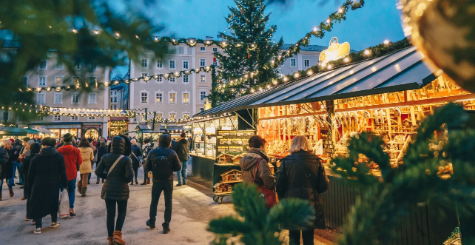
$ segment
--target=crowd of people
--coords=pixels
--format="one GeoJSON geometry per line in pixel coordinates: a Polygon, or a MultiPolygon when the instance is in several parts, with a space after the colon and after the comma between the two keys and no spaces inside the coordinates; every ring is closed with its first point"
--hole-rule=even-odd
{"type": "MultiPolygon", "coordinates": [[[[26,221],[31,220],[36,225],[35,234],[41,234],[43,216],[51,215],[51,227],[59,227],[58,208],[59,191],[67,190],[69,201],[69,218],[77,215],[74,208],[76,187],[81,197],[86,197],[87,189],[95,164],[96,184],[102,183],[101,198],[105,200],[107,215],[107,239],[109,244],[126,244],[121,235],[126,215],[130,190],[129,185],[138,185],[138,170],[143,164],[144,182],[140,185],[146,185],[152,183],[150,211],[146,224],[151,230],[156,227],[157,206],[163,191],[165,203],[164,221],[162,225],[164,235],[169,233],[172,213],[172,201],[174,172],[177,172],[178,186],[187,185],[187,167],[190,144],[184,132],[179,140],[172,140],[170,135],[163,133],[155,143],[146,138],[143,147],[134,139],[124,136],[116,136],[112,138],[88,139],[78,139],[70,134],[66,134],[59,140],[47,137],[38,142],[27,137],[22,140],[5,140],[0,150],[0,202],[2,198],[3,181],[6,180],[10,196],[14,197],[13,182],[17,169],[19,174],[18,185],[22,185],[24,190],[22,200],[26,200],[26,221]]],[[[304,136],[297,136],[293,138],[289,155],[282,160],[277,178],[272,174],[268,165],[270,161],[264,150],[266,141],[258,136],[252,136],[249,140],[249,151],[240,159],[243,181],[256,184],[265,196],[264,189],[277,194],[279,199],[296,198],[307,200],[311,203],[315,211],[314,225],[303,230],[290,230],[289,239],[299,245],[301,237],[305,245],[313,244],[313,230],[325,228],[322,203],[320,195],[328,189],[328,179],[319,158],[312,153],[312,147],[304,136]]],[[[266,198],[268,207],[276,204],[266,198]]]]}

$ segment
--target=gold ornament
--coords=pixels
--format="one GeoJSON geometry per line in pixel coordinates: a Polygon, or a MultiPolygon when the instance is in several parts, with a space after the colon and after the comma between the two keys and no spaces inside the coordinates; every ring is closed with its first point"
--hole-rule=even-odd
{"type": "Polygon", "coordinates": [[[453,81],[466,90],[475,93],[475,20],[475,1],[428,0],[400,0],[400,3],[403,8],[403,23],[406,36],[411,35],[412,42],[426,57],[425,62],[439,69],[435,75],[439,76],[445,73],[453,81]]]}

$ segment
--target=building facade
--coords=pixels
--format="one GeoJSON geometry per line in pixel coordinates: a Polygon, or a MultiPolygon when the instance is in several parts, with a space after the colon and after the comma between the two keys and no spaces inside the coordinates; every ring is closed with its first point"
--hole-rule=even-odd
{"type": "MultiPolygon", "coordinates": [[[[292,74],[298,71],[307,69],[318,64],[320,52],[328,48],[323,46],[315,45],[309,45],[306,47],[301,47],[301,51],[297,54],[292,57],[286,59],[282,65],[278,69],[281,74],[286,75],[292,74]]],[[[291,44],[285,44],[281,47],[283,51],[287,51],[291,44]]]]}

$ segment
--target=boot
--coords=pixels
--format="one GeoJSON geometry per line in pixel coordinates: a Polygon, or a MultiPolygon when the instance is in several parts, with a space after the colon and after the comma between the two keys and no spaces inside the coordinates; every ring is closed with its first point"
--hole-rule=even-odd
{"type": "Polygon", "coordinates": [[[134,185],[134,184],[133,180],[130,184],[130,185],[134,185]]]}
{"type": "Polygon", "coordinates": [[[2,201],[2,193],[0,193],[0,201],[2,201]]]}
{"type": "Polygon", "coordinates": [[[135,184],[138,185],[138,181],[139,180],[135,179],[135,184]]]}
{"type": "Polygon", "coordinates": [[[78,189],[78,193],[81,194],[82,194],[82,189],[81,191],[82,185],[82,181],[79,181],[77,185],[78,189]]]}
{"type": "Polygon", "coordinates": [[[12,189],[9,190],[10,197],[13,197],[14,195],[14,193],[12,189]]]}
{"type": "Polygon", "coordinates": [[[81,192],[82,195],[80,196],[85,197],[86,196],[87,186],[82,188],[82,194],[81,192]]]}
{"type": "Polygon", "coordinates": [[[112,245],[113,237],[112,236],[108,236],[107,238],[108,242],[109,245],[112,245]]]}
{"type": "Polygon", "coordinates": [[[97,179],[96,184],[99,184],[100,183],[99,179],[97,179]]]}
{"type": "Polygon", "coordinates": [[[139,185],[147,185],[147,181],[145,181],[141,184],[139,185]]]}
{"type": "Polygon", "coordinates": [[[150,184],[150,180],[147,180],[147,184],[150,184]]]}
{"type": "Polygon", "coordinates": [[[151,229],[155,229],[155,221],[154,219],[150,219],[146,221],[146,225],[151,229]]]}
{"type": "Polygon", "coordinates": [[[122,232],[117,230],[115,232],[114,230],[113,237],[113,244],[116,245],[124,245],[126,244],[124,240],[122,238],[122,232]]]}

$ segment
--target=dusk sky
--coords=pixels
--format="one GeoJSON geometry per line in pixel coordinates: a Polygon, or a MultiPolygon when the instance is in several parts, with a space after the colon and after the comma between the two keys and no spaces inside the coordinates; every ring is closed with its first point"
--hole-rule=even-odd
{"type": "MultiPolygon", "coordinates": [[[[205,36],[212,36],[216,38],[218,32],[227,30],[227,24],[224,18],[229,12],[227,6],[235,6],[234,0],[159,0],[155,5],[145,7],[139,4],[157,24],[165,25],[165,31],[156,35],[173,35],[177,37],[188,37],[205,38],[205,36]]],[[[349,42],[353,50],[360,50],[381,43],[386,39],[396,41],[404,38],[400,20],[400,13],[396,6],[396,0],[366,0],[363,8],[348,13],[346,20],[334,25],[333,31],[327,33],[323,39],[311,38],[311,44],[327,46],[332,37],[338,37],[340,42],[349,42]]],[[[282,37],[285,43],[294,43],[318,24],[323,21],[342,4],[343,0],[330,0],[324,5],[320,4],[321,0],[288,0],[287,5],[273,4],[267,7],[267,12],[271,14],[269,23],[277,25],[277,31],[275,35],[275,41],[282,37]]],[[[127,71],[120,69],[123,74],[127,71]]]]}

